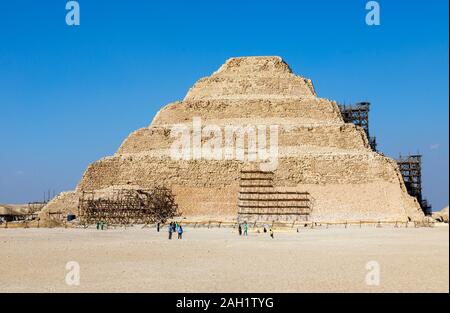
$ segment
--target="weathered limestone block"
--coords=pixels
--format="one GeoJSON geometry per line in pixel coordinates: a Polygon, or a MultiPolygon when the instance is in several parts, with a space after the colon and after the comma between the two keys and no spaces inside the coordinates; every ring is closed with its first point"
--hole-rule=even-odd
{"type": "Polygon", "coordinates": [[[433,212],[432,215],[432,217],[435,221],[448,223],[449,221],[449,208],[448,206],[437,212],[433,212]]]}

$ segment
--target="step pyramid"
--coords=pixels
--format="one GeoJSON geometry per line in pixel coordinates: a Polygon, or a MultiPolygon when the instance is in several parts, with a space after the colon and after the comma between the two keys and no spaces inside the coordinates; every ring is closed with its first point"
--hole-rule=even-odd
{"type": "MultiPolygon", "coordinates": [[[[172,188],[182,215],[210,218],[236,218],[238,212],[241,171],[252,170],[262,163],[261,159],[251,160],[250,138],[241,152],[248,155],[247,159],[225,158],[223,153],[217,158],[203,158],[196,146],[189,150],[186,158],[176,159],[172,153],[175,139],[173,133],[174,125],[194,132],[195,121],[201,121],[200,135],[210,125],[220,130],[229,127],[257,127],[277,127],[277,164],[273,171],[273,189],[279,192],[306,192],[310,195],[312,204],[309,219],[317,221],[356,220],[415,220],[424,217],[416,200],[408,195],[401,175],[395,161],[371,150],[364,129],[344,122],[336,102],[317,97],[311,80],[294,74],[286,62],[279,57],[239,57],[229,59],[212,75],[198,80],[183,99],[164,106],[157,114],[149,126],[136,130],[127,137],[113,156],[106,157],[89,165],[75,191],[63,194],[48,205],[47,211],[64,205],[65,210],[75,210],[77,196],[81,191],[106,190],[113,188],[150,188],[156,185],[172,188]]],[[[209,138],[199,138],[200,146],[206,143],[209,138]]],[[[218,142],[223,144],[226,139],[220,137],[218,142]]]]}

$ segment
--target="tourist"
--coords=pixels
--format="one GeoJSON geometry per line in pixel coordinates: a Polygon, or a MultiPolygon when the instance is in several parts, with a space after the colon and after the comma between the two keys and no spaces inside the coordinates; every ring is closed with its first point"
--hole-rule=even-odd
{"type": "Polygon", "coordinates": [[[160,224],[158,221],[157,226],[157,232],[161,231],[160,230],[160,224]]]}
{"type": "Polygon", "coordinates": [[[181,225],[178,225],[178,239],[182,239],[183,229],[181,225]]]}
{"type": "Polygon", "coordinates": [[[248,226],[247,222],[244,222],[244,236],[247,236],[248,234],[248,226]]]}
{"type": "Polygon", "coordinates": [[[269,233],[271,238],[274,239],[274,233],[272,229],[273,228],[270,228],[269,233]]]}
{"type": "Polygon", "coordinates": [[[173,227],[172,223],[170,223],[168,227],[169,236],[169,240],[170,240],[172,239],[173,227]]]}
{"type": "Polygon", "coordinates": [[[173,232],[176,232],[177,230],[177,223],[175,222],[173,222],[173,232]]]}
{"type": "Polygon", "coordinates": [[[240,223],[239,222],[238,230],[240,237],[242,234],[242,228],[240,223]]]}

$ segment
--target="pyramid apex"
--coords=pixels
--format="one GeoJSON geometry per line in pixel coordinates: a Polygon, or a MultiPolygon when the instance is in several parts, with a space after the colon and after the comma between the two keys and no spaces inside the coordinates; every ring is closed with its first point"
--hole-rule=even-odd
{"type": "Polygon", "coordinates": [[[230,58],[215,72],[211,76],[200,79],[189,91],[184,100],[244,99],[271,99],[309,97],[316,97],[312,82],[308,79],[300,76],[294,75],[288,64],[280,56],[247,56],[245,57],[236,57],[230,58]]]}

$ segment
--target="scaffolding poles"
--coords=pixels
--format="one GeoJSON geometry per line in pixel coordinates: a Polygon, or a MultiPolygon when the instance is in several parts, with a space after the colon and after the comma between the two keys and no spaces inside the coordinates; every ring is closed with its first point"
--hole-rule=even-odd
{"type": "Polygon", "coordinates": [[[400,156],[398,160],[397,159],[397,164],[401,173],[407,190],[410,195],[416,198],[420,205],[425,215],[431,215],[431,206],[426,199],[423,198],[422,191],[422,156],[417,154],[415,155],[410,155],[406,157],[400,156]]]}
{"type": "Polygon", "coordinates": [[[283,220],[307,220],[311,212],[311,202],[309,192],[289,191],[280,191],[275,189],[273,185],[274,172],[252,171],[241,171],[240,185],[240,189],[238,197],[238,220],[255,221],[268,220],[266,221],[283,220]]]}
{"type": "MultiPolygon", "coordinates": [[[[407,190],[409,194],[417,199],[425,215],[431,215],[431,206],[426,199],[423,198],[422,193],[421,166],[422,156],[417,154],[404,157],[401,156],[397,161],[398,166],[401,172],[407,190]]],[[[370,102],[360,102],[353,105],[338,105],[344,122],[348,123],[352,123],[363,128],[369,141],[369,144],[373,151],[377,151],[377,145],[375,137],[370,137],[369,128],[369,120],[370,102]]]]}
{"type": "Polygon", "coordinates": [[[168,219],[176,215],[178,207],[170,190],[164,188],[158,187],[151,190],[143,190],[127,189],[115,190],[110,196],[103,196],[91,191],[83,191],[79,201],[79,213],[81,224],[86,225],[102,222],[112,225],[147,224],[158,222],[164,222],[168,219]]]}
{"type": "Polygon", "coordinates": [[[354,105],[338,105],[344,122],[348,123],[352,123],[363,128],[365,132],[369,142],[369,144],[373,151],[377,151],[377,145],[375,137],[370,137],[369,128],[369,120],[370,102],[361,102],[354,105]]]}

